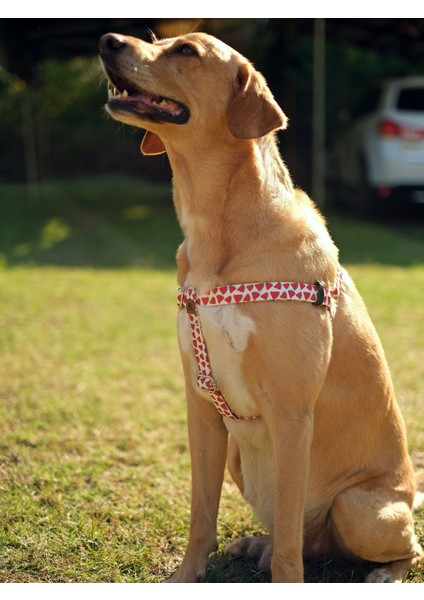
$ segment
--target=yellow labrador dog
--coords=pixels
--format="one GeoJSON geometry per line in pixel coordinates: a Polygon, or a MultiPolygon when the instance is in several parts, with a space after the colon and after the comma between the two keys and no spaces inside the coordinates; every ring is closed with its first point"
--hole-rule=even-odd
{"type": "Polygon", "coordinates": [[[195,582],[204,576],[209,555],[216,547],[216,522],[226,460],[233,478],[268,529],[270,537],[237,539],[226,548],[230,556],[257,556],[260,568],[270,568],[273,582],[303,582],[303,558],[339,554],[382,564],[368,575],[368,582],[397,582],[424,555],[414,532],[412,510],[416,487],[407,448],[405,428],[395,397],[383,350],[366,309],[348,273],[338,264],[338,251],[312,201],[294,187],[276,146],[275,130],[286,128],[287,119],[274,99],[264,79],[242,55],[210,35],[197,33],[150,43],[113,33],[102,36],[100,44],[101,59],[110,83],[107,111],[115,120],[147,130],[140,147],[144,154],[167,153],[172,167],[175,207],[185,238],[177,253],[180,307],[178,333],[185,376],[192,471],[191,531],[185,557],[172,582],[195,582]]]}

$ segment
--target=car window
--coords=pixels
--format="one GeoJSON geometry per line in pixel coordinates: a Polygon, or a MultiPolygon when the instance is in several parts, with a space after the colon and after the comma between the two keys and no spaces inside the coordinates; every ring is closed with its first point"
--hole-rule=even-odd
{"type": "Polygon", "coordinates": [[[397,103],[397,109],[401,110],[410,111],[424,111],[424,87],[409,87],[401,90],[398,96],[397,103]]]}

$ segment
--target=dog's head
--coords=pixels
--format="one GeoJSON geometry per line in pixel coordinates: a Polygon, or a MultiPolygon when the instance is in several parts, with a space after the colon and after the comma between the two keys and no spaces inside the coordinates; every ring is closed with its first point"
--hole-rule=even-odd
{"type": "Polygon", "coordinates": [[[100,57],[109,82],[109,99],[106,106],[108,113],[115,119],[147,130],[141,148],[144,154],[157,154],[165,151],[166,143],[178,139],[185,140],[194,134],[198,136],[229,135],[238,139],[253,139],[261,137],[274,130],[286,127],[287,119],[273,97],[263,77],[244,57],[228,46],[210,35],[197,33],[148,43],[133,37],[110,33],[103,36],[100,41],[100,57]]]}

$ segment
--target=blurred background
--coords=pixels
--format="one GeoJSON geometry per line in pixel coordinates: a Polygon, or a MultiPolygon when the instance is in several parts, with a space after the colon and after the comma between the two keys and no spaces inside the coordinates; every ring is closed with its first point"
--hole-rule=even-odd
{"type": "MultiPolygon", "coordinates": [[[[374,109],[371,97],[385,80],[424,74],[424,19],[68,19],[4,19],[0,21],[0,183],[33,183],[113,172],[165,181],[170,179],[168,163],[163,157],[143,159],[137,149],[142,133],[121,126],[107,118],[102,108],[107,96],[106,85],[97,57],[99,36],[109,30],[150,40],[149,29],[162,38],[195,30],[208,32],[219,37],[248,57],[265,76],[277,100],[290,119],[289,129],[280,135],[282,153],[296,184],[312,194],[323,209],[326,201],[340,201],[337,195],[343,166],[337,150],[341,134],[353,126],[357,117],[374,109]]],[[[411,128],[418,133],[422,170],[424,171],[424,121],[411,128]]],[[[424,188],[424,176],[418,187],[424,188]]],[[[420,110],[424,116],[424,102],[420,110]]]]}
{"type": "MultiPolygon", "coordinates": [[[[279,133],[280,149],[295,182],[313,196],[324,213],[342,262],[356,282],[383,343],[408,431],[410,453],[416,469],[424,469],[424,81],[424,19],[31,19],[0,19],[0,491],[0,582],[161,582],[176,569],[186,544],[190,475],[183,382],[175,329],[176,299],[175,251],[182,237],[172,204],[171,177],[167,156],[142,157],[138,148],[144,132],[115,122],[104,113],[108,87],[98,61],[98,40],[103,33],[114,32],[150,39],[149,29],[162,38],[196,30],[210,32],[241,52],[265,75],[272,91],[290,121],[288,130],[279,133]]],[[[258,526],[228,477],[224,485],[219,535],[222,547],[237,534],[258,534],[258,526]]],[[[207,574],[206,581],[269,581],[250,564],[230,563],[218,551],[207,574]]],[[[364,581],[364,566],[331,561],[307,566],[306,581],[364,581]]],[[[424,511],[417,515],[417,533],[424,544],[424,511]]],[[[424,582],[424,568],[416,568],[408,581],[424,582]]]]}

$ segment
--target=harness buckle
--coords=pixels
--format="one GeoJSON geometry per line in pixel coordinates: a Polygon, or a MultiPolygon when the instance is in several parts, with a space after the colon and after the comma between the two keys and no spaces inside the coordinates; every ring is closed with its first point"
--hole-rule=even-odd
{"type": "Polygon", "coordinates": [[[197,377],[197,385],[202,389],[208,391],[215,391],[216,389],[216,385],[214,380],[212,376],[203,374],[204,373],[199,373],[197,377]]]}
{"type": "Polygon", "coordinates": [[[186,301],[186,308],[187,314],[194,315],[192,314],[196,314],[196,305],[194,300],[189,298],[187,298],[186,301]]]}
{"type": "Polygon", "coordinates": [[[317,291],[317,296],[316,300],[311,304],[315,305],[320,306],[323,304],[325,297],[324,288],[320,282],[318,281],[317,281],[313,284],[318,288],[317,291]]]}

